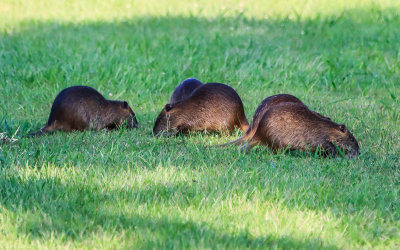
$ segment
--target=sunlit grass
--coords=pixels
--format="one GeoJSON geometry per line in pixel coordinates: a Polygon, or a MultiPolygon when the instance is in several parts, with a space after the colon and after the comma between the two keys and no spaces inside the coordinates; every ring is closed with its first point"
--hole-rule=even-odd
{"type": "Polygon", "coordinates": [[[341,16],[343,12],[350,10],[371,9],[378,11],[396,8],[400,8],[400,3],[395,0],[382,0],[378,1],[368,0],[356,0],[352,1],[340,0],[335,1],[325,0],[290,0],[286,1],[274,0],[260,0],[256,1],[248,0],[196,1],[162,0],[149,0],[145,1],[139,0],[134,1],[116,0],[107,1],[97,0],[75,1],[58,0],[60,1],[42,0],[31,1],[27,0],[4,0],[0,5],[0,14],[2,17],[0,24],[6,24],[9,32],[15,29],[24,21],[47,21],[83,23],[90,21],[107,21],[124,20],[136,17],[158,17],[167,16],[219,18],[224,17],[235,17],[239,15],[251,18],[264,19],[288,18],[292,20],[301,20],[311,18],[331,16],[341,16]]]}
{"type": "Polygon", "coordinates": [[[44,137],[23,139],[11,144],[0,144],[0,246],[20,248],[174,248],[276,248],[280,249],[297,248],[398,248],[400,244],[400,142],[400,56],[400,9],[398,1],[96,1],[7,1],[0,2],[0,132],[7,136],[21,136],[44,125],[48,117],[52,101],[59,91],[68,86],[82,84],[94,87],[108,98],[127,100],[137,114],[140,130],[127,131],[71,133],[55,133],[44,137]],[[154,120],[178,83],[187,77],[195,77],[204,82],[224,82],[234,87],[242,98],[249,121],[257,106],[264,98],[277,93],[290,93],[299,97],[311,108],[347,126],[359,141],[362,154],[357,158],[349,161],[341,158],[315,158],[313,154],[273,154],[264,148],[257,148],[247,155],[240,154],[236,147],[220,148],[204,147],[226,142],[240,135],[238,131],[232,136],[210,135],[199,133],[171,138],[155,138],[150,134],[154,120]]]}

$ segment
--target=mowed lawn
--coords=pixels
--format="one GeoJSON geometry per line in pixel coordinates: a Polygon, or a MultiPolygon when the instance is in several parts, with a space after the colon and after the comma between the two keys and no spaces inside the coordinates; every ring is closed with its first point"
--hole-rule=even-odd
{"type": "Polygon", "coordinates": [[[138,117],[140,129],[131,131],[123,129],[111,132],[57,133],[41,137],[21,139],[9,144],[0,144],[0,248],[177,248],[210,249],[276,248],[281,249],[400,248],[400,5],[397,0],[363,1],[297,0],[283,1],[164,1],[88,0],[55,1],[1,0],[0,5],[0,131],[3,136],[18,138],[44,125],[47,120],[52,102],[59,91],[71,85],[88,85],[97,89],[108,98],[128,101],[138,117]],[[187,77],[195,77],[204,82],[221,82],[231,85],[242,98],[249,122],[259,103],[268,96],[280,93],[290,93],[300,98],[312,109],[348,127],[358,140],[362,153],[357,159],[319,158],[307,153],[275,154],[260,146],[246,155],[239,153],[238,147],[218,148],[204,147],[230,141],[240,135],[239,130],[232,136],[199,133],[169,138],[154,138],[151,133],[155,119],[177,85],[187,77]]]}

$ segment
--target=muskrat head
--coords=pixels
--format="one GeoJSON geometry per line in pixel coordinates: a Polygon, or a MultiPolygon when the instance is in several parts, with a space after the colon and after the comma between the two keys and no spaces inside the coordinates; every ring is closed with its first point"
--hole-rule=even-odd
{"type": "Polygon", "coordinates": [[[157,118],[153,129],[153,135],[156,136],[164,135],[169,136],[175,134],[176,134],[175,127],[176,129],[175,122],[176,124],[175,119],[173,106],[170,104],[166,104],[165,106],[157,118]]]}
{"type": "Polygon", "coordinates": [[[334,134],[331,139],[331,142],[335,144],[344,152],[348,158],[349,156],[349,158],[358,156],[360,153],[359,146],[357,141],[350,131],[347,129],[345,125],[341,124],[342,125],[338,125],[338,127],[334,129],[333,134],[334,134]]]}
{"type": "Polygon", "coordinates": [[[126,101],[122,101],[120,106],[121,110],[121,112],[123,115],[122,123],[124,123],[126,120],[127,127],[128,129],[137,128],[138,128],[138,123],[135,114],[126,101]]]}

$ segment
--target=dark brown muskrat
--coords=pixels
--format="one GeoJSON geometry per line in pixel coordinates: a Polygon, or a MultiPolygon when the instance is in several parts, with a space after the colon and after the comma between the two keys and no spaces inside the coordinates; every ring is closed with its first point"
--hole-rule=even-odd
{"type": "MultiPolygon", "coordinates": [[[[289,102],[294,103],[305,104],[301,100],[294,96],[289,94],[277,94],[279,95],[274,95],[267,98],[263,100],[256,110],[253,118],[252,122],[247,130],[244,135],[233,141],[218,146],[222,147],[230,145],[238,145],[242,144],[253,136],[260,121],[267,110],[273,106],[285,102],[289,102]]],[[[330,120],[330,118],[323,116],[316,112],[310,111],[323,119],[327,119],[330,120]]]]}
{"type": "Polygon", "coordinates": [[[95,130],[106,129],[113,129],[125,123],[127,124],[127,128],[138,128],[138,123],[135,114],[129,106],[127,102],[123,101],[106,100],[97,90],[87,86],[73,86],[62,90],[56,97],[53,103],[48,121],[46,125],[38,131],[30,134],[28,136],[40,135],[49,132],[58,130],[65,131],[81,131],[91,129],[95,130]]]}
{"type": "Polygon", "coordinates": [[[334,156],[339,152],[338,148],[349,157],[356,157],[359,153],[359,147],[357,141],[349,130],[342,124],[338,124],[328,119],[326,119],[308,109],[304,104],[292,102],[283,102],[273,106],[266,111],[259,122],[254,134],[247,143],[242,147],[248,152],[254,146],[258,144],[265,145],[274,151],[281,150],[306,150],[313,151],[320,150],[334,156]]]}
{"type": "Polygon", "coordinates": [[[170,99],[170,104],[174,104],[183,100],[189,97],[196,88],[197,88],[204,84],[200,81],[194,78],[188,78],[179,84],[175,89],[170,99]]]}
{"type": "Polygon", "coordinates": [[[207,83],[197,88],[190,97],[180,102],[173,104],[166,104],[156,120],[153,131],[153,135],[158,135],[164,132],[167,135],[172,135],[178,133],[186,133],[190,131],[208,131],[223,132],[225,131],[232,132],[235,127],[245,131],[249,125],[244,112],[243,104],[239,96],[233,88],[224,84],[218,83],[207,83]]]}

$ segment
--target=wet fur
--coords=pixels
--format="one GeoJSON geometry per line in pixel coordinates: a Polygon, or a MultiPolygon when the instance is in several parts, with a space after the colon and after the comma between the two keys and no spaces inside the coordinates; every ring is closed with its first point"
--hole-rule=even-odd
{"type": "Polygon", "coordinates": [[[58,130],[65,131],[82,131],[90,129],[96,130],[105,129],[113,129],[121,125],[126,122],[129,129],[130,128],[137,128],[138,124],[134,113],[127,103],[123,101],[114,101],[105,99],[100,93],[91,87],[83,86],[73,86],[63,90],[58,94],[53,103],[47,124],[39,130],[26,136],[34,136],[43,135],[49,132],[58,130]]]}
{"type": "Polygon", "coordinates": [[[189,78],[180,83],[175,89],[170,99],[170,104],[174,104],[186,99],[191,96],[194,90],[203,85],[204,84],[200,81],[194,78],[189,78]]]}
{"type": "Polygon", "coordinates": [[[167,104],[156,119],[155,125],[153,131],[154,136],[164,132],[168,135],[176,133],[187,133],[190,131],[197,131],[232,132],[236,127],[245,131],[249,125],[244,112],[243,104],[239,96],[234,89],[224,84],[218,83],[207,83],[197,88],[190,97],[180,102],[173,104],[167,104]]]}

